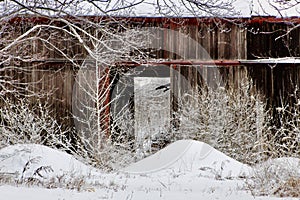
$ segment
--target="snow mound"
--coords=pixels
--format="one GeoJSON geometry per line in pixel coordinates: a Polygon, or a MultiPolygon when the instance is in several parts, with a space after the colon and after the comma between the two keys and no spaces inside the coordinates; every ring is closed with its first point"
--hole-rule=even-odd
{"type": "Polygon", "coordinates": [[[19,144],[6,147],[0,150],[0,173],[9,174],[14,174],[20,178],[33,177],[38,171],[38,176],[45,178],[49,177],[65,175],[66,174],[75,174],[79,176],[86,176],[90,175],[92,168],[82,163],[77,160],[72,156],[64,152],[59,151],[45,146],[34,144],[19,144]]]}
{"type": "Polygon", "coordinates": [[[241,163],[231,158],[207,144],[202,142],[191,140],[180,140],[171,144],[165,148],[146,158],[138,162],[132,164],[120,171],[128,173],[141,174],[154,173],[159,172],[163,170],[169,170],[183,172],[207,171],[221,177],[231,177],[246,176],[250,173],[252,169],[247,165],[241,163]]]}

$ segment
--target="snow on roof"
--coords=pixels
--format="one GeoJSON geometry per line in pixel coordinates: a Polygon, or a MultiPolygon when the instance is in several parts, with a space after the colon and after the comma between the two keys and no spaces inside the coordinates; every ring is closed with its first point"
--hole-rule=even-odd
{"type": "MultiPolygon", "coordinates": [[[[290,17],[296,16],[300,16],[300,3],[296,0],[283,1],[279,0],[237,0],[215,1],[211,1],[216,5],[220,5],[220,8],[216,8],[212,10],[201,10],[186,1],[182,1],[178,0],[177,1],[169,0],[145,0],[141,3],[134,6],[129,9],[125,10],[119,10],[115,12],[112,10],[122,7],[118,0],[112,0],[110,4],[103,2],[98,2],[98,5],[104,10],[102,11],[110,12],[113,14],[125,16],[132,16],[155,17],[163,16],[182,17],[205,17],[209,16],[228,17],[240,17],[263,16],[290,17]],[[220,2],[224,3],[221,5],[218,3],[220,2]]],[[[137,3],[137,0],[131,0],[127,3],[128,5],[137,3]]]]}
{"type": "MultiPolygon", "coordinates": [[[[190,3],[192,1],[182,0],[123,0],[124,1],[114,0],[108,1],[104,0],[82,1],[78,1],[77,4],[67,3],[71,0],[66,0],[67,4],[63,5],[55,3],[57,1],[47,1],[47,4],[43,4],[43,1],[38,1],[33,5],[32,2],[24,0],[20,0],[21,3],[27,6],[37,6],[40,2],[42,7],[51,8],[55,9],[60,8],[64,10],[64,12],[74,15],[101,15],[124,16],[155,17],[208,17],[212,16],[223,17],[241,17],[262,16],[291,17],[300,16],[300,5],[298,0],[251,0],[253,1],[245,0],[227,0],[223,1],[219,0],[213,1],[204,1],[209,4],[209,8],[201,7],[201,9],[197,8],[194,4],[190,3]]],[[[8,13],[13,13],[14,10],[18,10],[18,5],[10,1],[2,1],[0,4],[0,15],[4,16],[8,13]]],[[[46,9],[43,11],[36,9],[44,14],[52,15],[61,14],[60,12],[55,12],[51,9],[46,9]]]]}
{"type": "Polygon", "coordinates": [[[300,58],[294,57],[285,57],[283,58],[273,58],[263,59],[247,60],[239,60],[240,63],[245,64],[252,64],[250,63],[256,64],[260,63],[263,64],[300,64],[300,58]]]}

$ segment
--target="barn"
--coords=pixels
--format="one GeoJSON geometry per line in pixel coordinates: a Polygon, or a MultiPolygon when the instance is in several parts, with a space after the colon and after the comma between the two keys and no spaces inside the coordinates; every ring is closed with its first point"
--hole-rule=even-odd
{"type": "Polygon", "coordinates": [[[29,96],[32,102],[40,99],[50,105],[51,112],[58,122],[70,126],[74,126],[84,132],[91,127],[99,128],[109,135],[113,132],[134,132],[136,138],[144,138],[147,132],[164,133],[183,124],[173,113],[180,110],[179,100],[191,91],[193,95],[199,86],[221,87],[227,90],[238,88],[246,82],[250,83],[248,96],[259,93],[272,113],[274,126],[280,126],[282,122],[277,110],[288,105],[293,109],[299,105],[300,94],[299,90],[300,76],[300,17],[285,18],[253,16],[248,18],[149,17],[118,17],[88,16],[84,19],[97,23],[114,34],[106,35],[93,27],[84,27],[75,34],[67,19],[57,19],[53,21],[43,17],[29,16],[18,16],[2,23],[1,28],[10,34],[4,36],[11,39],[27,32],[31,38],[15,47],[15,58],[19,55],[29,59],[17,60],[12,60],[8,63],[2,62],[1,71],[4,77],[11,77],[18,82],[18,89],[20,94],[29,96]],[[101,51],[91,57],[89,50],[93,49],[93,42],[91,36],[100,38],[104,35],[108,42],[100,45],[101,51]],[[143,47],[129,46],[135,40],[141,43],[145,41],[143,47]],[[123,39],[120,44],[111,42],[116,36],[123,39]],[[110,47],[114,48],[115,54],[105,54],[110,47]],[[93,122],[87,126],[82,123],[83,119],[93,122]],[[37,97],[31,93],[43,93],[37,97]],[[98,110],[95,115],[93,108],[98,110]],[[120,124],[117,119],[122,119],[120,124]],[[92,94],[96,94],[96,99],[92,94]]]}

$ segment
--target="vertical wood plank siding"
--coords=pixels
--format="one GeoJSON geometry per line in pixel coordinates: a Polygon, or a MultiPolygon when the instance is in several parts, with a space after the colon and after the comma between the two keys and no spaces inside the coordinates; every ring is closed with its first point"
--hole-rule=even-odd
{"type": "MultiPolygon", "coordinates": [[[[227,60],[254,59],[264,57],[278,57],[295,56],[300,57],[300,28],[293,29],[292,23],[299,24],[300,18],[287,19],[265,18],[239,19],[232,19],[228,20],[211,18],[135,18],[119,18],[125,22],[125,26],[132,27],[160,27],[167,28],[187,34],[190,38],[187,43],[173,34],[161,34],[162,40],[160,40],[162,46],[167,46],[174,52],[157,51],[156,58],[171,59],[203,59],[203,53],[197,45],[192,45],[195,41],[201,45],[208,53],[212,60],[227,60]],[[289,30],[292,30],[289,35],[278,38],[289,30]],[[178,51],[180,55],[173,53],[178,51]]],[[[20,49],[15,50],[16,54],[21,54],[23,50],[27,49],[27,54],[41,61],[37,62],[22,63],[23,67],[28,67],[32,69],[30,73],[26,72],[17,73],[12,71],[4,72],[0,69],[1,76],[6,75],[13,77],[23,82],[29,82],[34,91],[45,92],[52,91],[42,99],[52,104],[53,112],[59,121],[64,122],[73,123],[65,117],[70,116],[71,111],[73,86],[77,70],[68,60],[62,61],[63,57],[53,46],[44,43],[40,40],[32,40],[20,49]],[[47,62],[51,60],[55,62],[47,62]]],[[[246,66],[218,66],[220,71],[230,85],[237,86],[242,79],[247,78],[249,74],[254,81],[255,85],[264,93],[269,100],[270,104],[279,105],[280,96],[287,96],[294,91],[300,80],[300,69],[299,65],[290,64],[280,65],[276,66],[272,71],[268,64],[259,65],[250,64],[246,66]]],[[[65,54],[71,58],[78,59],[78,64],[86,58],[87,52],[79,45],[77,40],[71,38],[63,32],[49,28],[44,31],[41,37],[45,39],[52,38],[51,42],[65,54]]],[[[9,25],[13,35],[18,35],[24,32],[36,24],[41,24],[44,22],[31,20],[30,23],[22,20],[16,20],[4,25],[9,25]]],[[[172,66],[190,78],[194,85],[201,82],[197,76],[195,69],[190,69],[176,65],[172,66]]],[[[202,76],[206,76],[210,81],[210,69],[199,65],[197,68],[202,71],[202,76]]],[[[96,31],[84,26],[87,31],[93,32],[96,31]]]]}

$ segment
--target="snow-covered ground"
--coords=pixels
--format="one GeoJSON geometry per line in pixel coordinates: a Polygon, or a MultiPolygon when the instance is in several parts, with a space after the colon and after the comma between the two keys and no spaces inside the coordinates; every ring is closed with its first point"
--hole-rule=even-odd
{"type": "Polygon", "coordinates": [[[143,199],[169,199],[176,200],[187,199],[191,200],[212,199],[228,199],[232,200],[239,199],[281,199],[274,197],[254,197],[248,189],[245,180],[252,174],[252,168],[237,161],[216,150],[210,146],[204,143],[190,140],[181,140],[170,145],[153,155],[129,166],[117,172],[111,173],[106,173],[86,165],[78,161],[68,154],[39,145],[18,145],[10,146],[0,150],[0,199],[6,200],[52,200],[56,199],[65,200],[83,200],[106,199],[127,200],[134,199],[138,200],[143,199]],[[17,184],[14,180],[19,180],[17,184]]]}

